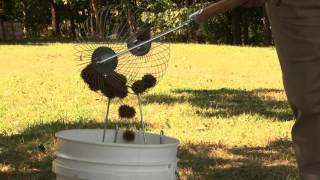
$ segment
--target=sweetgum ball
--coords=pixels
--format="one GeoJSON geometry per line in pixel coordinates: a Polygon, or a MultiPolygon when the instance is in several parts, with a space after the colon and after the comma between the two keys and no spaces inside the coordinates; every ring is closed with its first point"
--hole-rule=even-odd
{"type": "Polygon", "coordinates": [[[81,72],[81,77],[88,86],[91,89],[89,90],[96,91],[101,90],[102,85],[101,84],[104,80],[104,78],[100,73],[95,70],[92,64],[88,64],[81,72]]]}
{"type": "Polygon", "coordinates": [[[133,131],[127,130],[123,132],[123,140],[129,142],[130,142],[134,141],[135,137],[135,133],[133,131]]]}
{"type": "Polygon", "coordinates": [[[128,96],[128,88],[125,86],[121,86],[123,87],[115,88],[114,92],[115,96],[121,99],[122,99],[128,96]]]}
{"type": "Polygon", "coordinates": [[[155,86],[157,81],[155,77],[154,76],[150,74],[147,74],[143,76],[142,80],[144,83],[146,88],[151,88],[155,86]]]}
{"type": "Polygon", "coordinates": [[[108,83],[107,82],[103,82],[103,87],[101,88],[101,92],[104,96],[110,98],[108,99],[112,99],[116,97],[113,87],[108,83]]]}
{"type": "Polygon", "coordinates": [[[131,89],[132,89],[134,93],[139,94],[144,93],[146,91],[147,87],[146,87],[144,82],[141,80],[137,80],[139,81],[135,81],[132,85],[131,89]]]}
{"type": "Polygon", "coordinates": [[[136,112],[134,108],[127,105],[123,105],[119,107],[119,116],[122,118],[133,118],[135,116],[136,112]]]}

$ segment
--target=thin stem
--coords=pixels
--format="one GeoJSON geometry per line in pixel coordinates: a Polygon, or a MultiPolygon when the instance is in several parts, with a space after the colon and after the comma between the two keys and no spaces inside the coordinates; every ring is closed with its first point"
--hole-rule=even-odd
{"type": "Polygon", "coordinates": [[[107,109],[106,115],[104,123],[104,128],[102,142],[105,142],[106,131],[107,129],[108,121],[109,111],[111,100],[112,99],[108,98],[107,109]]]}
{"type": "Polygon", "coordinates": [[[163,144],[164,131],[162,129],[160,132],[160,144],[163,144]]]}
{"type": "Polygon", "coordinates": [[[115,128],[114,141],[112,142],[117,143],[118,135],[119,130],[119,126],[117,124],[115,128]]]}
{"type": "Polygon", "coordinates": [[[145,130],[145,126],[144,122],[143,117],[142,107],[141,98],[140,94],[136,95],[138,96],[138,100],[140,113],[141,121],[142,130],[143,132],[144,144],[146,144],[146,139],[145,130]]]}

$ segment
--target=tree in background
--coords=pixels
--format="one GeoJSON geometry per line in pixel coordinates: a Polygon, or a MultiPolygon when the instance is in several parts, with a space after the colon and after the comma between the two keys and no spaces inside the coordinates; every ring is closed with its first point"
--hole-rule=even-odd
{"type": "Polygon", "coordinates": [[[59,21],[57,15],[58,7],[55,1],[56,0],[50,0],[51,8],[51,20],[52,32],[54,36],[58,36],[60,34],[59,21]]]}
{"type": "MultiPolygon", "coordinates": [[[[125,8],[129,11],[139,8],[139,13],[142,13],[145,22],[151,25],[156,32],[162,32],[176,26],[186,20],[189,14],[207,5],[213,1],[205,0],[51,0],[47,1],[39,0],[5,0],[5,7],[6,15],[17,21],[23,22],[26,37],[54,37],[71,38],[75,37],[75,33],[76,27],[88,17],[95,19],[95,21],[99,21],[99,9],[103,7],[117,6],[119,8],[125,8]]],[[[272,41],[271,31],[263,8],[247,9],[239,7],[229,12],[211,18],[207,23],[199,25],[194,24],[190,27],[181,29],[165,37],[165,41],[178,42],[188,42],[211,43],[242,45],[270,45],[272,41]]],[[[95,27],[100,36],[103,36],[102,32],[104,27],[100,27],[97,23],[95,27]]]]}

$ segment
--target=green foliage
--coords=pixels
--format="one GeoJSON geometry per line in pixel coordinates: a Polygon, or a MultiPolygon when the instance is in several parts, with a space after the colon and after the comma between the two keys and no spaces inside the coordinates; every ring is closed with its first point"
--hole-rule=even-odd
{"type": "Polygon", "coordinates": [[[5,6],[5,14],[12,20],[24,22],[24,25],[27,31],[29,36],[40,36],[40,35],[50,24],[51,19],[50,12],[50,1],[34,0],[8,0],[4,2],[5,6]]]}
{"type": "Polygon", "coordinates": [[[27,32],[32,36],[39,36],[42,34],[46,34],[46,29],[50,24],[51,20],[50,13],[50,1],[45,1],[39,0],[33,1],[35,0],[28,0],[26,7],[26,19],[25,23],[26,23],[27,32]]]}
{"type": "MultiPolygon", "coordinates": [[[[7,0],[5,3],[5,10],[7,15],[18,21],[24,22],[27,33],[27,37],[42,36],[46,37],[51,35],[50,31],[53,29],[53,23],[51,18],[52,3],[56,8],[56,20],[58,25],[60,36],[67,37],[74,36],[75,28],[89,16],[91,12],[90,5],[91,1],[87,0],[52,0],[48,1],[36,0],[7,0]]],[[[97,0],[99,8],[117,5],[121,8],[126,8],[139,9],[139,13],[142,13],[142,21],[151,25],[156,32],[162,32],[174,27],[185,21],[190,14],[200,9],[205,7],[212,1],[204,0],[123,0],[119,1],[115,0],[97,0]]],[[[232,44],[234,43],[232,27],[236,25],[232,24],[233,17],[231,11],[223,14],[213,17],[206,23],[200,25],[194,24],[189,27],[181,29],[165,37],[164,40],[168,41],[183,42],[217,43],[232,44]]],[[[241,30],[239,38],[243,44],[254,45],[262,45],[264,38],[268,34],[265,34],[264,27],[262,21],[263,16],[261,8],[253,9],[247,9],[241,8],[239,16],[241,16],[238,24],[241,30]]]]}

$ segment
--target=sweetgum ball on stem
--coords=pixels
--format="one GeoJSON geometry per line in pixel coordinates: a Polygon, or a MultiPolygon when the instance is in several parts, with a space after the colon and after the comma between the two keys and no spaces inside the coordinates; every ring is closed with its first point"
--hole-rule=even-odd
{"type": "Polygon", "coordinates": [[[96,91],[101,90],[101,82],[105,81],[104,80],[104,77],[98,72],[95,70],[92,64],[88,64],[81,72],[81,76],[84,81],[89,87],[92,91],[96,91]]]}
{"type": "Polygon", "coordinates": [[[141,80],[137,80],[139,81],[135,81],[132,85],[131,89],[132,89],[134,93],[139,94],[144,93],[146,90],[147,89],[144,82],[141,80]]]}
{"type": "Polygon", "coordinates": [[[113,72],[113,79],[117,80],[118,81],[122,84],[126,84],[127,83],[127,79],[126,76],[123,75],[119,73],[115,72],[113,72]]]}
{"type": "Polygon", "coordinates": [[[116,72],[114,72],[111,74],[106,76],[104,82],[105,86],[111,87],[113,91],[114,96],[119,98],[122,99],[128,96],[128,88],[126,84],[127,82],[127,78],[123,75],[116,72]]]}
{"type": "Polygon", "coordinates": [[[107,82],[105,80],[103,83],[103,87],[101,88],[101,92],[104,96],[110,98],[108,99],[112,99],[116,97],[113,87],[107,82]]]}
{"type": "Polygon", "coordinates": [[[119,85],[119,87],[115,88],[114,91],[115,96],[121,99],[122,99],[128,96],[128,88],[124,85],[119,85]]]}
{"type": "Polygon", "coordinates": [[[128,96],[128,88],[126,84],[119,81],[113,81],[111,85],[109,86],[112,86],[114,90],[115,96],[121,99],[122,99],[128,96]]]}
{"type": "Polygon", "coordinates": [[[134,108],[127,105],[121,105],[119,108],[119,116],[122,118],[132,118],[134,117],[136,112],[134,108]]]}
{"type": "Polygon", "coordinates": [[[151,74],[147,74],[143,76],[142,80],[144,83],[146,88],[151,88],[155,86],[157,81],[155,77],[151,74]]]}

